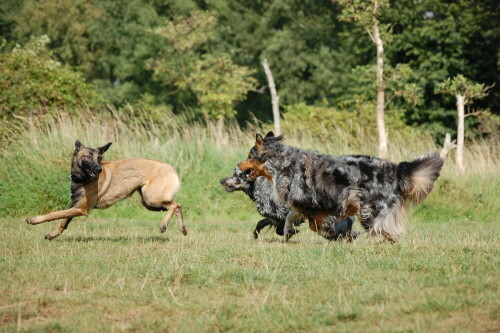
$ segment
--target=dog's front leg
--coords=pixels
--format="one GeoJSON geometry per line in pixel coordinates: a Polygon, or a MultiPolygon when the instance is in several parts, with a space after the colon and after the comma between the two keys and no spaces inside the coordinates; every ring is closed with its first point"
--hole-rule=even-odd
{"type": "Polygon", "coordinates": [[[52,212],[48,214],[33,217],[26,220],[27,222],[28,223],[33,225],[58,219],[67,218],[71,218],[84,215],[87,215],[87,210],[82,208],[79,208],[73,207],[68,209],[60,211],[52,212]]]}
{"type": "Polygon", "coordinates": [[[254,239],[258,239],[260,232],[263,228],[272,224],[272,221],[266,218],[264,218],[258,222],[256,227],[253,233],[254,237],[254,239]]]}
{"type": "Polygon", "coordinates": [[[285,239],[285,241],[288,241],[293,234],[294,228],[294,222],[301,217],[302,217],[302,214],[295,211],[290,211],[287,216],[285,222],[284,230],[283,231],[285,239]]]}
{"type": "Polygon", "coordinates": [[[57,237],[61,234],[62,234],[65,229],[67,229],[67,227],[73,218],[66,218],[64,219],[63,219],[58,228],[52,232],[45,235],[45,239],[50,240],[51,240],[57,237]]]}

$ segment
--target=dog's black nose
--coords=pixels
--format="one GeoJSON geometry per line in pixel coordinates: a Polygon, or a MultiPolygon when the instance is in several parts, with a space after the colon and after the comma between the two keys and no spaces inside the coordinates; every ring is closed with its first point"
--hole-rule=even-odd
{"type": "Polygon", "coordinates": [[[223,186],[224,184],[224,179],[221,179],[220,182],[223,186]]]}

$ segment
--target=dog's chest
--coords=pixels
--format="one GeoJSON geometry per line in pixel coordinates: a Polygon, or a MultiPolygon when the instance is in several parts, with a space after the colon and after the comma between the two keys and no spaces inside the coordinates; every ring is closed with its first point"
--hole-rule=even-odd
{"type": "Polygon", "coordinates": [[[256,208],[262,216],[267,217],[273,219],[280,220],[285,219],[287,214],[289,210],[287,205],[283,202],[279,201],[274,190],[272,183],[268,182],[269,181],[263,179],[263,181],[256,184],[253,195],[256,208]]]}

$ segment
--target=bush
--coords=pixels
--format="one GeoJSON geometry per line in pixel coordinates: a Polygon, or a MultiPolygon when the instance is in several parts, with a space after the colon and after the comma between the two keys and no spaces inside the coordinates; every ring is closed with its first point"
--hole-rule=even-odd
{"type": "MultiPolygon", "coordinates": [[[[373,139],[378,137],[377,126],[375,120],[375,106],[371,103],[358,103],[357,107],[352,111],[329,106],[325,103],[322,105],[307,105],[303,103],[287,106],[285,109],[284,119],[282,127],[284,132],[289,132],[298,127],[307,132],[309,136],[323,141],[326,139],[336,138],[339,143],[350,147],[360,147],[371,143],[373,139]]],[[[401,118],[402,114],[397,112],[386,112],[386,126],[391,129],[391,132],[401,135],[413,136],[417,134],[413,128],[406,126],[401,118]]]]}
{"type": "Polygon", "coordinates": [[[41,114],[48,113],[54,110],[69,112],[69,110],[76,110],[75,106],[93,106],[97,101],[97,95],[91,85],[87,84],[78,72],[51,59],[46,47],[49,42],[48,37],[44,36],[27,43],[24,47],[16,46],[12,52],[7,54],[0,54],[0,118],[8,119],[17,116],[28,116],[34,113],[41,114]]]}

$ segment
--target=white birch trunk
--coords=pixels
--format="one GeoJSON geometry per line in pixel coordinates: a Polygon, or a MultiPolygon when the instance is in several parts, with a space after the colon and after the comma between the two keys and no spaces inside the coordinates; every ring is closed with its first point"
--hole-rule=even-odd
{"type": "MultiPolygon", "coordinates": [[[[383,42],[381,38],[377,19],[374,16],[373,29],[373,39],[376,45],[377,53],[377,92],[376,113],[377,125],[379,137],[379,157],[383,158],[387,157],[388,144],[387,143],[387,136],[385,127],[384,112],[385,101],[384,92],[385,89],[383,75],[383,59],[384,51],[383,42]]],[[[379,1],[375,0],[374,7],[374,13],[376,13],[378,9],[378,2],[379,1]]]]}
{"type": "Polygon", "coordinates": [[[440,157],[444,159],[445,159],[450,150],[457,147],[456,146],[455,141],[452,141],[451,139],[451,135],[448,133],[446,133],[443,147],[440,153],[440,157]]]}
{"type": "Polygon", "coordinates": [[[463,157],[464,153],[464,120],[465,116],[464,109],[464,101],[465,97],[462,95],[456,95],[457,103],[458,118],[457,135],[456,159],[456,164],[460,172],[464,171],[463,157]]]}
{"type": "Polygon", "coordinates": [[[281,133],[280,117],[279,108],[279,97],[277,93],[275,84],[267,59],[264,59],[262,64],[264,68],[270,90],[272,100],[273,122],[274,120],[275,135],[280,135],[281,133]]]}

